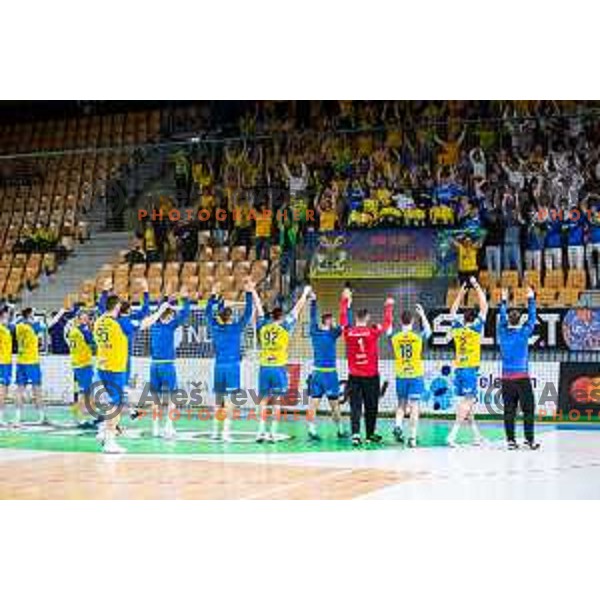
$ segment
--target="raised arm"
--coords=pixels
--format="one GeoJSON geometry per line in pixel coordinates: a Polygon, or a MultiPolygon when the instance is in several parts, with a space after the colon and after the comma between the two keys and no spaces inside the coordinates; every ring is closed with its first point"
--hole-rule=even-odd
{"type": "Polygon", "coordinates": [[[304,289],[302,294],[296,304],[293,308],[291,312],[292,317],[296,320],[298,319],[300,314],[304,308],[307,301],[308,297],[312,292],[312,287],[309,285],[304,287],[304,289]]]}
{"type": "Polygon", "coordinates": [[[488,304],[485,292],[478,282],[475,277],[471,277],[470,282],[472,286],[475,290],[477,294],[478,303],[480,308],[480,316],[483,321],[486,319],[488,311],[488,304]]]}
{"type": "Polygon", "coordinates": [[[341,295],[340,302],[340,307],[339,322],[341,327],[351,327],[353,322],[352,315],[351,307],[352,301],[352,293],[349,288],[345,288],[341,295]]]}
{"type": "Polygon", "coordinates": [[[251,321],[254,309],[253,300],[253,294],[254,286],[252,282],[248,281],[245,286],[245,303],[244,312],[242,316],[239,321],[242,328],[245,328],[248,324],[251,321]]]}
{"type": "Polygon", "coordinates": [[[415,310],[421,322],[422,330],[422,335],[425,340],[429,339],[432,333],[432,329],[429,321],[421,304],[416,304],[415,310]]]}
{"type": "Polygon", "coordinates": [[[163,302],[159,308],[150,315],[144,318],[141,322],[140,329],[144,330],[148,329],[157,322],[165,311],[172,308],[169,302],[163,302]]]}
{"type": "Polygon", "coordinates": [[[214,328],[217,324],[216,318],[214,313],[218,306],[220,301],[217,290],[217,286],[215,285],[212,290],[209,298],[205,308],[205,312],[206,316],[207,324],[210,329],[214,328]]]}
{"type": "Polygon", "coordinates": [[[313,293],[310,300],[310,331],[311,335],[318,332],[319,328],[319,319],[316,295],[313,293]]]}
{"type": "Polygon", "coordinates": [[[191,304],[188,291],[185,288],[181,293],[180,309],[175,317],[172,322],[174,327],[178,327],[187,321],[190,315],[191,311],[191,304]]]}
{"type": "Polygon", "coordinates": [[[536,323],[537,317],[537,310],[535,294],[533,288],[529,287],[527,297],[528,295],[528,318],[525,327],[529,332],[529,336],[532,333],[536,323]]]}
{"type": "Polygon", "coordinates": [[[390,296],[388,296],[384,304],[383,316],[382,331],[386,333],[391,333],[393,326],[393,319],[394,299],[390,296]]]}
{"type": "Polygon", "coordinates": [[[261,319],[264,317],[264,309],[261,300],[257,291],[255,287],[252,290],[252,294],[254,309],[258,318],[261,319]]]}
{"type": "Polygon", "coordinates": [[[450,314],[453,319],[456,318],[457,314],[465,295],[466,291],[466,285],[467,284],[463,283],[454,301],[450,310],[450,314]]]}

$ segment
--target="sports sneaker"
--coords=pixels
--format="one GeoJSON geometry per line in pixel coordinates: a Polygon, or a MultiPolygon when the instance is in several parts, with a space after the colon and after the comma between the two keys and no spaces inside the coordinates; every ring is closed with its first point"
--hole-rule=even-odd
{"type": "Polygon", "coordinates": [[[337,433],[337,438],[340,439],[346,439],[351,436],[350,435],[347,431],[343,430],[339,430],[337,433]]]}
{"type": "Polygon", "coordinates": [[[103,452],[109,454],[120,454],[125,453],[128,451],[121,446],[113,439],[111,439],[104,444],[103,448],[103,452]]]}
{"type": "Polygon", "coordinates": [[[416,438],[412,437],[411,436],[408,440],[407,445],[409,448],[414,448],[417,446],[417,442],[416,438]]]}
{"type": "Polygon", "coordinates": [[[222,439],[222,441],[226,443],[230,443],[234,441],[230,432],[223,432],[222,439]]]}
{"type": "Polygon", "coordinates": [[[138,409],[132,409],[130,413],[130,418],[131,420],[135,420],[140,417],[141,413],[138,409]]]}
{"type": "Polygon", "coordinates": [[[176,438],[176,432],[173,426],[169,427],[167,425],[164,430],[163,435],[164,439],[169,440],[175,440],[176,438]]]}
{"type": "Polygon", "coordinates": [[[266,440],[267,442],[267,434],[265,433],[259,433],[256,437],[256,443],[264,443],[266,440]]]}
{"type": "Polygon", "coordinates": [[[374,433],[367,437],[367,442],[374,443],[381,443],[383,439],[382,436],[376,433],[374,433]]]}
{"type": "Polygon", "coordinates": [[[210,439],[213,441],[217,441],[221,440],[221,435],[220,431],[213,431],[211,434],[210,439]]]}
{"type": "Polygon", "coordinates": [[[458,448],[459,446],[456,441],[456,440],[451,438],[447,438],[446,443],[450,448],[458,448]]]}
{"type": "Polygon", "coordinates": [[[404,443],[404,439],[403,432],[402,428],[398,426],[395,426],[392,433],[396,441],[401,444],[404,443]]]}
{"type": "Polygon", "coordinates": [[[540,449],[541,446],[540,443],[532,440],[533,441],[525,441],[524,444],[526,446],[530,449],[532,450],[536,450],[540,449]]]}
{"type": "Polygon", "coordinates": [[[153,420],[152,427],[152,437],[156,438],[160,437],[160,428],[158,420],[153,420]]]}
{"type": "Polygon", "coordinates": [[[277,440],[274,434],[272,433],[270,433],[266,435],[266,441],[271,444],[273,444],[277,442],[277,440]]]}
{"type": "Polygon", "coordinates": [[[508,442],[507,447],[508,450],[515,450],[519,449],[519,446],[517,442],[513,440],[512,440],[508,442]]]}
{"type": "Polygon", "coordinates": [[[320,435],[316,432],[309,431],[308,434],[309,439],[310,441],[314,441],[316,442],[321,441],[321,439],[320,435]]]}
{"type": "Polygon", "coordinates": [[[472,443],[473,446],[479,446],[477,447],[483,446],[486,444],[485,439],[481,436],[475,437],[472,443]]]}
{"type": "Polygon", "coordinates": [[[352,445],[355,447],[360,447],[362,444],[362,442],[359,434],[356,434],[352,435],[352,445]]]}
{"type": "Polygon", "coordinates": [[[97,441],[102,444],[104,444],[106,439],[106,435],[104,429],[102,428],[100,429],[99,429],[95,437],[96,441],[97,441]]]}

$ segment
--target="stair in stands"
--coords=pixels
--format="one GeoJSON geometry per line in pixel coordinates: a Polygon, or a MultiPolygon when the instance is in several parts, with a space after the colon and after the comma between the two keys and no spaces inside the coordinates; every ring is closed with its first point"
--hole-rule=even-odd
{"type": "Polygon", "coordinates": [[[51,311],[61,308],[66,295],[77,291],[81,283],[87,279],[93,279],[101,266],[114,260],[118,251],[127,247],[128,240],[131,234],[127,232],[95,232],[87,242],[76,246],[74,251],[56,273],[49,277],[42,276],[39,287],[31,292],[24,291],[20,306],[33,306],[37,310],[51,311]]]}

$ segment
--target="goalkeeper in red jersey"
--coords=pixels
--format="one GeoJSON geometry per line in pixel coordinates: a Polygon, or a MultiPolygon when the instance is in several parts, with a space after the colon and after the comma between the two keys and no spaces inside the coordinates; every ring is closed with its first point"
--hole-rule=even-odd
{"type": "Polygon", "coordinates": [[[364,404],[366,443],[379,442],[383,439],[376,431],[376,426],[380,389],[380,383],[378,357],[378,344],[379,338],[383,332],[390,328],[392,317],[393,298],[388,298],[384,305],[384,324],[370,324],[370,315],[367,309],[360,309],[356,311],[356,323],[353,322],[352,305],[352,291],[347,287],[342,294],[340,306],[340,324],[343,329],[343,334],[346,345],[349,375],[348,384],[348,393],[350,401],[351,417],[352,442],[355,447],[361,446],[362,442],[360,434],[360,422],[364,404]]]}

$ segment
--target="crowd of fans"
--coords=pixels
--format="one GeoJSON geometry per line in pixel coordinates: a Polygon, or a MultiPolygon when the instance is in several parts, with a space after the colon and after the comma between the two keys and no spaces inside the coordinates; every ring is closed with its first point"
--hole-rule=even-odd
{"type": "Polygon", "coordinates": [[[542,101],[370,102],[343,101],[294,103],[260,102],[238,106],[238,123],[227,131],[240,136],[233,140],[201,141],[172,154],[177,192],[173,200],[160,200],[179,207],[209,210],[211,217],[205,221],[151,222],[142,225],[140,251],[186,260],[198,252],[196,230],[210,230],[216,244],[255,246],[256,257],[267,257],[270,243],[278,243],[284,252],[320,233],[356,228],[423,226],[453,228],[458,251],[470,256],[477,250],[477,269],[484,264],[496,276],[504,269],[588,269],[590,287],[599,286],[598,256],[600,248],[600,120],[595,103],[542,101]],[[272,210],[269,218],[250,218],[252,209],[261,212],[266,208],[272,210]],[[226,219],[216,219],[216,208],[226,209],[226,219]]]}

